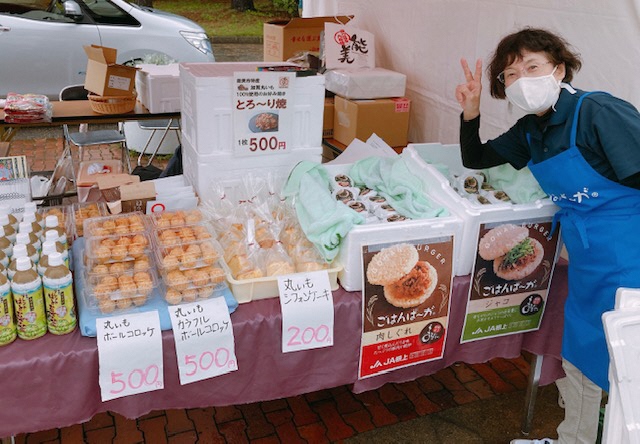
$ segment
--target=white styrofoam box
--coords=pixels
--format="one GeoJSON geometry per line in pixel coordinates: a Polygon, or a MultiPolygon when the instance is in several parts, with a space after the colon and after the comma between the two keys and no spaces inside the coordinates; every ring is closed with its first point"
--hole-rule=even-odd
{"type": "Polygon", "coordinates": [[[540,199],[530,203],[522,204],[506,203],[502,204],[482,205],[473,202],[461,196],[450,186],[449,179],[442,174],[432,163],[446,165],[452,174],[461,175],[468,171],[462,164],[460,149],[458,144],[446,145],[438,143],[425,143],[423,144],[409,144],[402,154],[412,157],[413,162],[409,164],[415,169],[414,173],[427,175],[436,178],[436,185],[441,195],[450,202],[450,207],[464,222],[464,227],[462,235],[462,248],[458,250],[459,254],[454,272],[456,276],[467,275],[471,273],[476,256],[480,226],[487,223],[517,221],[547,217],[552,217],[559,208],[548,198],[540,199]]]}
{"type": "MultiPolygon", "coordinates": [[[[436,205],[447,208],[451,214],[447,216],[425,219],[417,219],[398,222],[358,225],[354,226],[341,243],[337,260],[344,268],[337,274],[341,284],[347,291],[361,291],[363,286],[362,246],[381,243],[400,242],[449,236],[454,236],[453,259],[453,267],[455,271],[456,252],[461,248],[462,220],[453,214],[446,201],[436,194],[428,194],[428,198],[436,205]]],[[[331,175],[343,173],[348,174],[352,164],[325,165],[331,175]]],[[[427,181],[433,180],[426,176],[421,176],[425,189],[433,188],[427,181]]]]}
{"type": "Polygon", "coordinates": [[[637,371],[640,361],[637,351],[640,346],[640,311],[636,310],[616,310],[604,313],[602,317],[609,352],[611,359],[610,377],[612,386],[617,385],[620,403],[622,407],[618,413],[623,413],[623,418],[618,418],[616,423],[623,421],[629,438],[629,442],[636,443],[640,442],[640,375],[637,371]]]}
{"type": "Polygon", "coordinates": [[[182,144],[183,173],[187,182],[193,186],[202,201],[207,201],[215,197],[212,186],[214,182],[223,183],[226,196],[230,199],[237,200],[237,194],[240,189],[244,177],[253,173],[263,176],[268,172],[275,176],[285,179],[293,167],[299,162],[303,160],[321,163],[322,159],[322,147],[301,148],[293,151],[287,155],[279,154],[264,155],[252,157],[235,158],[230,154],[221,154],[206,156],[199,155],[189,142],[183,139],[182,144]]]}
{"type": "MultiPolygon", "coordinates": [[[[180,76],[182,88],[182,130],[183,138],[190,142],[200,156],[214,156],[218,154],[234,155],[234,135],[233,114],[234,97],[233,80],[234,72],[256,71],[257,66],[279,66],[287,64],[246,62],[236,63],[180,63],[180,76]]],[[[290,152],[284,155],[293,157],[293,152],[300,148],[321,147],[325,92],[323,75],[296,78],[293,87],[293,131],[289,142],[290,152]]]]}
{"type": "Polygon", "coordinates": [[[355,70],[343,69],[339,69],[329,70],[324,73],[327,90],[348,99],[369,99],[402,97],[405,95],[406,85],[406,75],[382,68],[377,67],[375,68],[363,68],[355,70]]]}
{"type": "Polygon", "coordinates": [[[138,100],[152,113],[176,112],[180,111],[181,90],[180,88],[179,65],[176,63],[164,65],[144,64],[138,65],[139,70],[136,72],[135,85],[138,96],[138,100]]]}

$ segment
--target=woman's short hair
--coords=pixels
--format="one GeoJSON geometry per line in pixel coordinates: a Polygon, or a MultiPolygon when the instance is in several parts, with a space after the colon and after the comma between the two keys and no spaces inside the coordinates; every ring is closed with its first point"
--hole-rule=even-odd
{"type": "Polygon", "coordinates": [[[565,75],[563,81],[571,83],[574,73],[580,70],[582,64],[579,54],[573,51],[568,43],[561,37],[543,29],[525,28],[503,38],[498,45],[487,68],[490,80],[490,92],[492,97],[502,99],[506,97],[505,86],[497,77],[504,69],[522,56],[523,51],[547,53],[551,61],[557,65],[565,63],[565,75]]]}

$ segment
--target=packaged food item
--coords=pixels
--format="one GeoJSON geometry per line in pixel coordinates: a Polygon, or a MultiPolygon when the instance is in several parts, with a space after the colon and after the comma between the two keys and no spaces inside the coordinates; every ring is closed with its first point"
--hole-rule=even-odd
{"type": "Polygon", "coordinates": [[[14,309],[13,296],[11,292],[10,283],[4,274],[0,274],[0,346],[9,344],[17,338],[17,328],[14,319],[14,309]]]}
{"type": "Polygon", "coordinates": [[[73,288],[73,279],[70,270],[66,267],[61,253],[54,251],[48,255],[48,265],[42,277],[44,295],[46,304],[47,322],[48,331],[53,334],[60,335],[71,333],[75,329],[77,322],[73,288]]]}
{"type": "Polygon", "coordinates": [[[14,299],[14,306],[17,325],[17,334],[20,339],[31,340],[41,337],[47,333],[47,321],[43,294],[42,281],[40,277],[34,269],[30,259],[24,255],[16,260],[16,271],[11,282],[11,288],[14,299]]]}

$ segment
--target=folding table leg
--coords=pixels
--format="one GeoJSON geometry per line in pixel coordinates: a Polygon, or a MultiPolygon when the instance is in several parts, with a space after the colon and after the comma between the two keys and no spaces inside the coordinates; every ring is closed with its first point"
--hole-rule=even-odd
{"type": "Polygon", "coordinates": [[[531,429],[537,392],[541,375],[541,370],[544,358],[544,356],[533,354],[531,363],[527,389],[525,397],[525,406],[524,415],[522,423],[522,432],[524,435],[528,435],[531,429]]]}

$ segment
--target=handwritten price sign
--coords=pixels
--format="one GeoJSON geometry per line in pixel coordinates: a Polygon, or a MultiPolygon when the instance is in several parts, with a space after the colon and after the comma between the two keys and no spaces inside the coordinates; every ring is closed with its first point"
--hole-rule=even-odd
{"type": "Polygon", "coordinates": [[[164,388],[161,332],[159,318],[157,311],[146,312],[96,319],[97,338],[99,361],[99,382],[101,389],[102,402],[117,398],[164,388]]]}
{"type": "Polygon", "coordinates": [[[283,276],[278,277],[279,292],[282,314],[283,331],[282,342],[283,352],[288,352],[333,346],[334,316],[334,304],[327,270],[310,273],[302,273],[283,276]]]}
{"type": "Polygon", "coordinates": [[[173,329],[176,348],[180,381],[182,385],[225,374],[238,369],[232,326],[227,305],[223,297],[219,297],[186,304],[170,306],[169,311],[173,329]]]}

